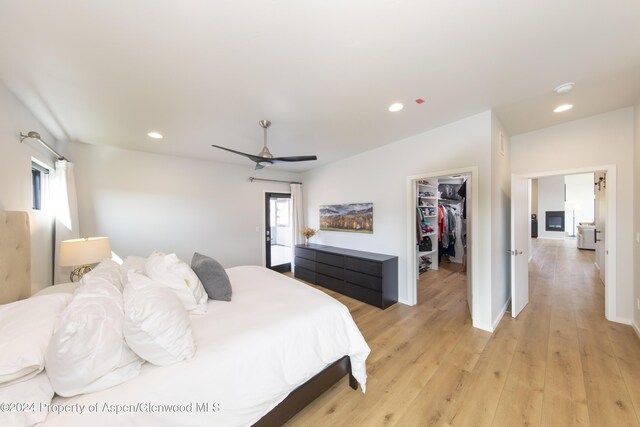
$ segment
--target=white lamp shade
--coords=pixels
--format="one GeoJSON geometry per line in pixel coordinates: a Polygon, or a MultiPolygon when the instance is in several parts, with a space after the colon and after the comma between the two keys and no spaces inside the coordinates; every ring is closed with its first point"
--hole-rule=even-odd
{"type": "Polygon", "coordinates": [[[108,237],[93,237],[68,240],[61,241],[59,262],[60,266],[77,266],[96,263],[106,258],[111,258],[111,250],[108,237]]]}

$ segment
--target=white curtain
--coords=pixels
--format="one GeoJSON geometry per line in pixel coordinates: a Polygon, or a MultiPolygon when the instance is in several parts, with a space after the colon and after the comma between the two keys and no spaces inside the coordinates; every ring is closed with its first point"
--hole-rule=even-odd
{"type": "Polygon", "coordinates": [[[303,243],[303,237],[299,231],[305,226],[303,212],[302,185],[300,184],[290,184],[291,191],[292,213],[292,259],[291,265],[292,267],[292,271],[295,271],[295,245],[303,243]]]}
{"type": "Polygon", "coordinates": [[[69,282],[69,274],[73,267],[62,267],[58,266],[60,243],[61,241],[70,239],[79,238],[79,228],[76,189],[73,168],[73,164],[65,160],[58,160],[55,165],[54,197],[55,215],[55,240],[54,271],[54,284],[69,282]]]}

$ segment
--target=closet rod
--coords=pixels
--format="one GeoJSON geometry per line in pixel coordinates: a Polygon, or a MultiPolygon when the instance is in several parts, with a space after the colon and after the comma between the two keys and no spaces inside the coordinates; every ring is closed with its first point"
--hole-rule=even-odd
{"type": "Polygon", "coordinates": [[[31,131],[26,134],[26,135],[21,132],[20,135],[20,142],[22,143],[26,138],[30,138],[34,139],[39,142],[52,153],[57,156],[58,161],[59,160],[68,160],[65,157],[60,154],[49,145],[41,139],[39,132],[31,131]]]}
{"type": "Polygon", "coordinates": [[[275,182],[293,184],[302,184],[302,182],[286,181],[282,180],[266,179],[261,178],[249,177],[250,182],[256,181],[271,182],[275,182]]]}

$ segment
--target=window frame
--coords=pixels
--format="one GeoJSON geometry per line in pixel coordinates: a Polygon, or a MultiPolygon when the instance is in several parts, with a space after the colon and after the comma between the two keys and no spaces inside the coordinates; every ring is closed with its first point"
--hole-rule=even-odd
{"type": "Polygon", "coordinates": [[[48,195],[49,185],[49,178],[51,169],[36,159],[32,158],[31,165],[31,180],[32,202],[32,211],[43,211],[45,208],[48,195]]]}

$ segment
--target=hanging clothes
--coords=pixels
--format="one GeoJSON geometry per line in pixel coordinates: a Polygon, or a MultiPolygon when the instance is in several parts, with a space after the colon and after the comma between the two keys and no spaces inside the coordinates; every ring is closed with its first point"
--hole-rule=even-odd
{"type": "Polygon", "coordinates": [[[465,180],[463,184],[461,186],[457,193],[463,199],[462,218],[466,219],[467,217],[467,206],[466,189],[467,181],[465,180]]]}
{"type": "Polygon", "coordinates": [[[438,206],[438,242],[442,242],[442,235],[445,228],[444,217],[445,219],[444,211],[444,207],[442,206],[438,206]]]}
{"type": "Polygon", "coordinates": [[[461,207],[461,203],[459,200],[454,202],[439,203],[439,247],[442,254],[452,257],[456,257],[456,246],[458,246],[458,253],[462,252],[458,243],[462,234],[461,207]]]}
{"type": "Polygon", "coordinates": [[[452,261],[459,263],[463,263],[464,245],[464,221],[461,215],[456,215],[456,227],[455,227],[457,234],[457,238],[455,242],[455,253],[453,257],[452,261]]]}

